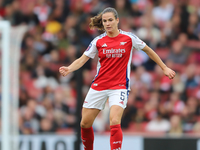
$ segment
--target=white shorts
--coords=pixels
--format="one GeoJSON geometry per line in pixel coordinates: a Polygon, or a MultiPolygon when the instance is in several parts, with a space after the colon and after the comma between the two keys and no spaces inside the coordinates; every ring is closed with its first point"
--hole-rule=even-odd
{"type": "Polygon", "coordinates": [[[123,109],[126,108],[129,92],[129,90],[125,89],[108,90],[98,91],[91,88],[90,89],[85,99],[83,106],[85,108],[95,108],[101,110],[103,110],[108,99],[109,101],[109,107],[114,106],[112,105],[117,105],[122,107],[123,109]]]}

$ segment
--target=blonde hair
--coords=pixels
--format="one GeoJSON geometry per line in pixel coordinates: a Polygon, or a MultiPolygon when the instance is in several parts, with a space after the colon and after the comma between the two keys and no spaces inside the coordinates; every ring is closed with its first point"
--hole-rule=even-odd
{"type": "Polygon", "coordinates": [[[91,23],[90,21],[89,27],[92,29],[97,28],[99,30],[104,30],[104,27],[102,21],[102,15],[108,12],[112,12],[114,15],[115,19],[119,18],[118,15],[117,11],[113,8],[109,7],[105,9],[99,14],[98,15],[91,18],[91,23]]]}

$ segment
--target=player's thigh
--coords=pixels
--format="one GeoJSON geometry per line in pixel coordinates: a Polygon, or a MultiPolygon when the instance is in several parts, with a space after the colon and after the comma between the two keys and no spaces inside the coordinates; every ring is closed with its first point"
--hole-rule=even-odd
{"type": "Polygon", "coordinates": [[[114,90],[109,90],[108,97],[109,95],[109,106],[111,109],[111,106],[116,105],[122,107],[124,109],[126,108],[129,94],[129,90],[125,89],[118,89],[114,90]]]}
{"type": "Polygon", "coordinates": [[[98,91],[91,88],[90,89],[87,95],[86,96],[83,106],[85,108],[93,108],[97,109],[102,110],[105,108],[105,105],[108,98],[107,91],[108,90],[98,91]]]}
{"type": "Polygon", "coordinates": [[[99,114],[100,110],[99,109],[89,108],[84,108],[83,107],[82,112],[81,127],[86,128],[87,128],[91,127],[97,115],[99,114]]]}

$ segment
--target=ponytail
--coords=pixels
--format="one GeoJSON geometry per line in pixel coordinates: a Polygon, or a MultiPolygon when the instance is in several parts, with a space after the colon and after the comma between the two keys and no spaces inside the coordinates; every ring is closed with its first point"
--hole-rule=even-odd
{"type": "Polygon", "coordinates": [[[98,15],[91,18],[91,23],[89,25],[90,29],[98,28],[96,29],[100,30],[104,30],[104,28],[102,22],[102,13],[98,14],[98,15]]]}

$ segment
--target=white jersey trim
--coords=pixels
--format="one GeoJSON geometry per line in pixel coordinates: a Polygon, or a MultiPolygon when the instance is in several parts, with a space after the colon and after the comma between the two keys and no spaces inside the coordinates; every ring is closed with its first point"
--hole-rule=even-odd
{"type": "Polygon", "coordinates": [[[98,52],[96,45],[97,41],[102,38],[106,36],[107,35],[106,32],[98,36],[94,39],[93,40],[88,47],[84,53],[85,55],[91,58],[94,58],[95,56],[98,52]]]}
{"type": "MultiPolygon", "coordinates": [[[[129,60],[127,66],[127,71],[126,75],[127,73],[126,77],[127,79],[125,80],[129,79],[128,80],[128,85],[126,85],[127,87],[126,88],[130,91],[131,90],[130,87],[130,78],[131,66],[131,62],[132,58],[133,46],[130,53],[130,55],[129,60]]],[[[126,82],[127,82],[127,81],[126,81],[126,82]]]]}
{"type": "Polygon", "coordinates": [[[98,58],[97,67],[97,72],[92,82],[93,85],[94,81],[99,74],[99,73],[101,66],[99,59],[98,58]]]}
{"type": "Polygon", "coordinates": [[[147,44],[140,39],[134,34],[132,32],[128,32],[120,30],[120,33],[128,36],[132,39],[132,44],[134,45],[132,45],[135,49],[139,51],[139,50],[143,49],[146,45],[147,44]]]}

